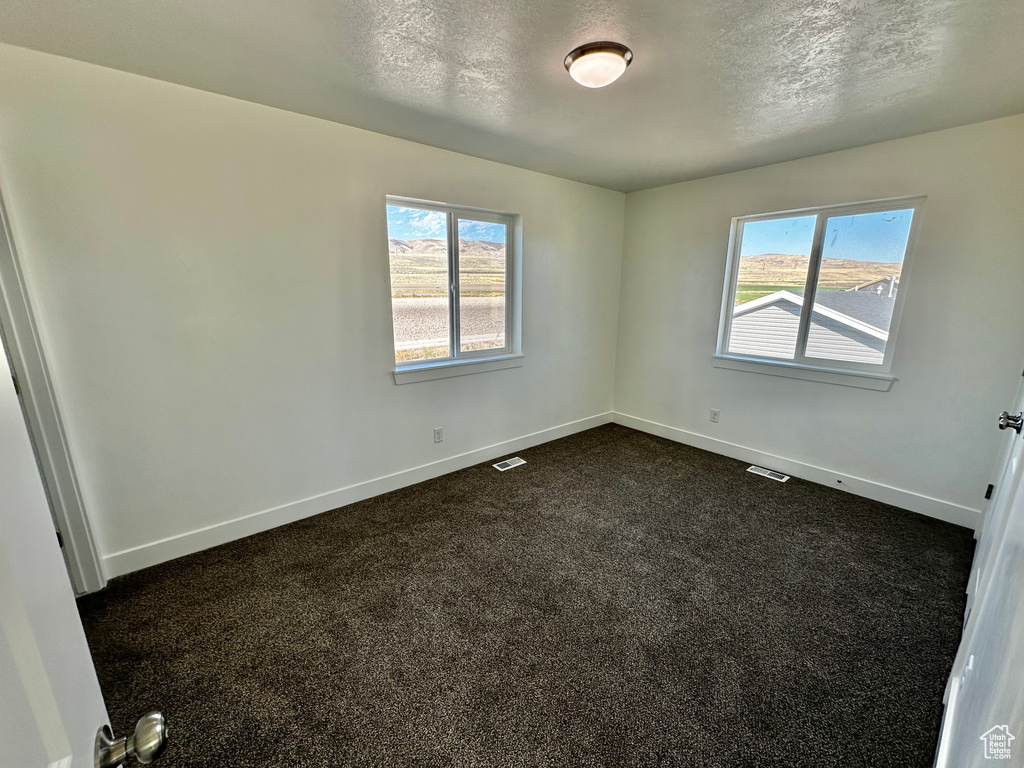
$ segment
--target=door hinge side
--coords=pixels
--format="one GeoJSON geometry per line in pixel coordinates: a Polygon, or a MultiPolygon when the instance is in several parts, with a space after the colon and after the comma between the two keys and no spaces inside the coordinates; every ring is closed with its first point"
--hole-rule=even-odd
{"type": "Polygon", "coordinates": [[[58,542],[59,547],[63,549],[64,547],[64,543],[63,538],[61,532],[57,529],[56,534],[56,535],[58,542]]]}
{"type": "Polygon", "coordinates": [[[991,499],[994,489],[994,485],[990,483],[987,487],[984,497],[987,500],[991,499]]]}

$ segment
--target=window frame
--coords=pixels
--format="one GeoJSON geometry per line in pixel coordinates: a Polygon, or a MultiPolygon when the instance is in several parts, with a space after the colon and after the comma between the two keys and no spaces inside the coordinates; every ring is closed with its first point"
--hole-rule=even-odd
{"type": "Polygon", "coordinates": [[[859,202],[806,208],[734,217],[731,222],[728,255],[717,344],[713,362],[714,366],[875,389],[888,389],[894,379],[890,374],[906,295],[906,288],[911,272],[926,196],[906,196],[859,202]],[[913,214],[900,274],[900,285],[895,298],[882,363],[869,363],[808,357],[806,351],[821,265],[826,224],[830,218],[912,208],[913,214]],[[746,223],[812,215],[816,218],[793,359],[788,359],[745,353],[741,354],[729,352],[728,345],[732,327],[735,297],[738,281],[743,228],[746,223]]]}
{"type": "MultiPolygon", "coordinates": [[[[396,384],[435,379],[521,366],[521,282],[520,275],[521,253],[521,215],[513,213],[391,195],[385,196],[385,243],[389,243],[390,233],[387,229],[387,206],[396,206],[443,213],[446,217],[448,280],[448,309],[449,355],[442,358],[430,358],[393,364],[396,384]],[[504,289],[505,307],[505,347],[466,351],[461,350],[461,321],[458,223],[460,219],[505,225],[505,280],[504,289]]],[[[387,248],[389,293],[392,324],[392,352],[394,356],[394,298],[390,278],[390,248],[387,248]]]]}

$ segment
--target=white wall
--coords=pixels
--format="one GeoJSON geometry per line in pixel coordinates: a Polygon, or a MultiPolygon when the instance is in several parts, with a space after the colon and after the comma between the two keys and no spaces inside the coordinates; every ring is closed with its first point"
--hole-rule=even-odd
{"type": "Polygon", "coordinates": [[[121,573],[602,422],[613,408],[619,421],[731,455],[770,461],[780,469],[972,525],[999,441],[993,417],[1009,403],[1024,361],[1024,216],[1024,117],[1011,118],[623,196],[615,193],[286,112],[17,48],[0,46],[0,179],[93,525],[109,574],[121,573]],[[918,193],[929,196],[893,370],[899,381],[885,393],[712,368],[731,216],[918,193]],[[398,387],[393,382],[384,200],[387,193],[518,212],[524,215],[524,367],[398,387]],[[445,443],[432,444],[434,426],[445,427],[445,443]],[[707,422],[711,407],[722,409],[721,424],[707,422]]]}
{"type": "Polygon", "coordinates": [[[612,401],[625,195],[270,108],[13,47],[0,45],[0,180],[97,541],[110,574],[120,573],[496,455],[500,447],[459,459],[453,457],[564,425],[570,426],[527,439],[539,441],[607,419],[612,401]],[[523,368],[395,386],[384,201],[386,193],[521,213],[524,225],[523,368]],[[445,428],[445,443],[432,444],[434,426],[445,428]],[[446,459],[453,460],[395,477],[387,476],[446,459]]]}
{"type": "Polygon", "coordinates": [[[995,428],[996,414],[1011,404],[1024,362],[1024,115],[627,195],[615,408],[625,422],[694,444],[747,459],[778,457],[778,467],[823,482],[843,481],[843,487],[969,525],[974,523],[1002,436],[995,428]],[[904,195],[928,195],[921,234],[910,280],[892,371],[898,379],[889,393],[713,368],[731,217],[735,216],[904,195]],[[721,408],[721,422],[709,423],[710,408],[721,408]]]}

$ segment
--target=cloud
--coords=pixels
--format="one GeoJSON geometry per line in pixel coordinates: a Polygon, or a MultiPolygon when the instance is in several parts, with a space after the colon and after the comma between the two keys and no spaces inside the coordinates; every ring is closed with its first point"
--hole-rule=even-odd
{"type": "Polygon", "coordinates": [[[459,235],[460,239],[503,243],[505,240],[505,226],[501,224],[467,220],[460,220],[459,225],[459,235]]]}
{"type": "Polygon", "coordinates": [[[446,217],[444,213],[396,206],[388,206],[387,212],[389,236],[395,238],[404,240],[426,238],[446,238],[446,217]]]}
{"type": "MultiPolygon", "coordinates": [[[[447,216],[444,212],[390,205],[387,208],[388,237],[404,240],[431,238],[444,239],[447,235],[447,216]]],[[[460,239],[505,243],[505,225],[467,219],[461,219],[458,224],[460,239]]]]}
{"type": "Polygon", "coordinates": [[[440,212],[419,210],[412,213],[409,217],[409,226],[411,230],[418,234],[419,237],[430,238],[444,237],[446,233],[446,215],[440,212]]]}

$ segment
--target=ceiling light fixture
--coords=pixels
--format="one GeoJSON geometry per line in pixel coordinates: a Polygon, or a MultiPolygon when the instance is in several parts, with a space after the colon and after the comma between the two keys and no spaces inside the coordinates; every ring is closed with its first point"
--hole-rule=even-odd
{"type": "Polygon", "coordinates": [[[568,54],[564,62],[565,67],[575,81],[588,88],[599,88],[609,85],[620,77],[632,61],[633,55],[629,48],[621,44],[607,41],[584,44],[578,47],[568,54]]]}

